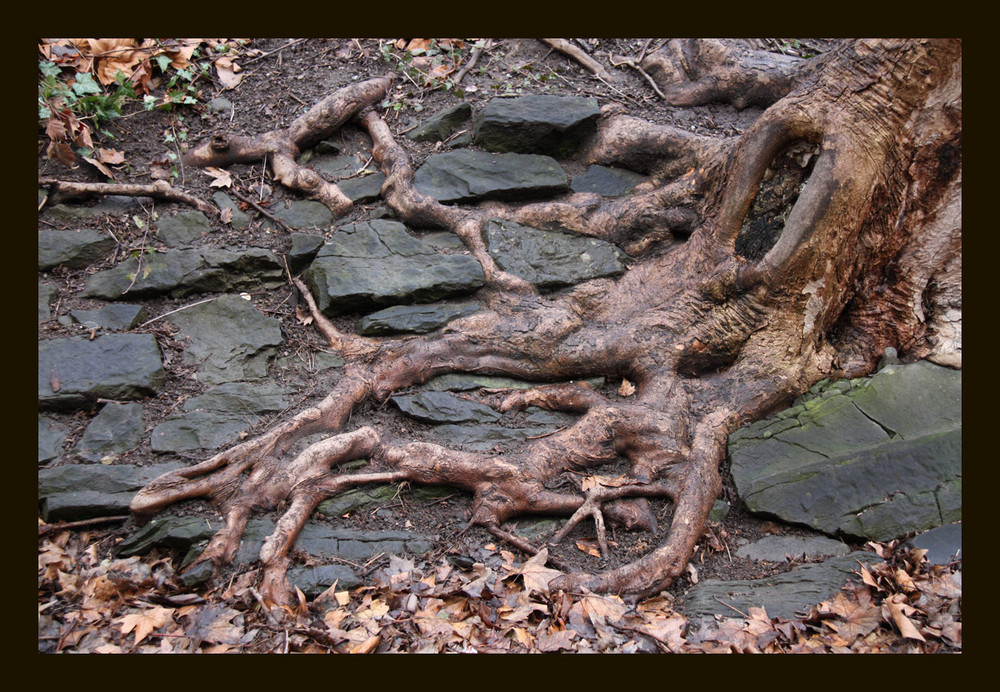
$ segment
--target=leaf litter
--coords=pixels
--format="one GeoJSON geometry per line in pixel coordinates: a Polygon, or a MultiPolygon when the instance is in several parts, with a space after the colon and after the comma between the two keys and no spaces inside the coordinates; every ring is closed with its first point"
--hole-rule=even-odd
{"type": "Polygon", "coordinates": [[[922,551],[904,550],[894,543],[878,545],[886,562],[859,568],[848,586],[797,619],[774,618],[756,606],[737,617],[719,617],[696,623],[675,609],[670,593],[632,603],[614,595],[587,593],[571,594],[548,587],[559,571],[546,566],[546,550],[519,563],[517,555],[490,544],[480,550],[471,564],[441,556],[439,562],[385,555],[365,586],[347,590],[334,585],[310,602],[301,593],[299,606],[280,608],[263,600],[255,588],[262,575],[254,568],[194,591],[184,586],[171,558],[155,554],[119,559],[100,555],[101,533],[52,531],[39,539],[38,586],[39,651],[50,652],[153,653],[289,652],[338,653],[410,652],[805,653],[810,652],[961,653],[961,571],[928,563],[922,551]]]}

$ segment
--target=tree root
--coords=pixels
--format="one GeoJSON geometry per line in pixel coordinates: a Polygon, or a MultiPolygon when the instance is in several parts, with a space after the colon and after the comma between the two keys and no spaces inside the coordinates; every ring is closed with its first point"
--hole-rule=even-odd
{"type": "Polygon", "coordinates": [[[64,181],[47,178],[39,178],[38,185],[48,189],[48,196],[44,204],[51,205],[68,200],[101,196],[116,195],[138,197],[146,197],[185,204],[193,207],[213,218],[219,217],[219,210],[212,205],[194,196],[174,188],[165,181],[157,181],[148,185],[128,184],[91,183],[64,181]]]}

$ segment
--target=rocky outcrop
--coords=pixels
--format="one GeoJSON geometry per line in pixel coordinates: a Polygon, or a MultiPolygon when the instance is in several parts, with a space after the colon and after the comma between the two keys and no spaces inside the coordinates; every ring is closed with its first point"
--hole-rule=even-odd
{"type": "Polygon", "coordinates": [[[961,372],[924,362],[909,365],[889,365],[871,378],[820,384],[798,405],[734,433],[729,440],[729,458],[734,482],[748,509],[827,532],[884,541],[961,519],[961,372]]]}
{"type": "Polygon", "coordinates": [[[596,131],[596,123],[601,111],[595,98],[547,95],[527,95],[515,98],[496,98],[488,102],[476,120],[474,143],[490,151],[544,154],[564,158],[574,153],[585,139],[596,131]]]}
{"type": "Polygon", "coordinates": [[[569,186],[569,178],[557,161],[549,156],[511,153],[497,154],[462,149],[429,157],[414,175],[414,185],[419,192],[445,203],[471,202],[489,199],[507,200],[516,199],[530,199],[550,196],[566,191],[569,186]]]}
{"type": "Polygon", "coordinates": [[[397,221],[377,220],[341,227],[320,249],[303,277],[315,297],[319,309],[328,316],[398,304],[425,303],[455,296],[468,295],[483,285],[485,279],[481,266],[470,254],[444,255],[407,233],[404,225],[397,221]]]}
{"type": "Polygon", "coordinates": [[[73,337],[40,341],[38,352],[38,403],[40,409],[87,408],[101,398],[115,400],[135,400],[154,395],[163,387],[166,376],[156,338],[150,334],[109,334],[92,339],[73,337]]]}

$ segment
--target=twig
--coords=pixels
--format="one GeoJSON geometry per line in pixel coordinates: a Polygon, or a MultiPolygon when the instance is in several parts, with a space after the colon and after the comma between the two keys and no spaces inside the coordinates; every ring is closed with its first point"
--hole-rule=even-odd
{"type": "Polygon", "coordinates": [[[269,622],[274,625],[279,625],[278,621],[270,611],[260,593],[253,586],[249,586],[249,592],[252,594],[259,604],[264,612],[269,622]]]}
{"type": "Polygon", "coordinates": [[[243,65],[245,67],[255,62],[279,53],[285,49],[308,39],[304,38],[300,38],[298,39],[294,39],[279,48],[263,54],[245,62],[243,65]]]}
{"type": "Polygon", "coordinates": [[[458,73],[454,81],[455,85],[460,84],[466,75],[476,64],[482,52],[490,50],[492,47],[492,39],[487,39],[481,47],[474,47],[468,62],[458,73]]]}
{"type": "Polygon", "coordinates": [[[207,215],[217,218],[220,213],[216,207],[194,196],[175,189],[167,182],[162,180],[149,184],[125,184],[70,182],[40,177],[38,184],[49,189],[49,201],[55,203],[64,199],[82,198],[94,196],[118,195],[136,197],[148,197],[187,204],[193,206],[207,215]]]}
{"type": "Polygon", "coordinates": [[[542,38],[541,41],[574,59],[590,72],[610,85],[616,79],[603,66],[579,48],[568,41],[564,39],[550,38],[542,38]]]}
{"type": "Polygon", "coordinates": [[[167,316],[196,306],[202,304],[216,300],[216,298],[212,298],[204,299],[162,314],[145,322],[135,329],[140,329],[167,316]]]}
{"type": "Polygon", "coordinates": [[[716,601],[723,605],[730,608],[741,615],[746,619],[750,619],[750,616],[730,604],[726,603],[717,597],[714,597],[716,601]]]}
{"type": "Polygon", "coordinates": [[[289,232],[295,231],[289,225],[269,212],[261,206],[235,190],[231,190],[233,195],[242,201],[252,206],[257,212],[278,224],[280,226],[285,230],[289,232]]]}
{"type": "Polygon", "coordinates": [[[39,526],[38,531],[39,536],[66,529],[73,529],[82,527],[114,522],[125,521],[129,519],[128,515],[120,516],[100,517],[70,522],[63,522],[55,524],[46,524],[39,526]]]}

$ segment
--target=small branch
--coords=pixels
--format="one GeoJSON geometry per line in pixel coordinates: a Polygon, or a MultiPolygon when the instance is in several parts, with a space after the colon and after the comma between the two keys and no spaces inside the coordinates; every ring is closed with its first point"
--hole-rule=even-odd
{"type": "Polygon", "coordinates": [[[240,200],[254,208],[257,212],[276,223],[288,232],[292,232],[295,230],[279,218],[275,216],[259,205],[236,190],[231,190],[231,193],[240,200]]]}
{"type": "Polygon", "coordinates": [[[306,38],[298,38],[300,39],[295,39],[276,49],[256,57],[243,63],[244,68],[249,65],[266,58],[279,53],[285,49],[307,40],[306,38]]]}
{"type": "Polygon", "coordinates": [[[85,198],[95,196],[119,195],[134,197],[146,197],[187,204],[216,219],[220,213],[214,206],[192,195],[177,190],[163,180],[148,185],[71,182],[45,178],[40,178],[38,182],[39,186],[47,187],[49,191],[48,202],[54,203],[67,199],[85,198]]]}
{"type": "Polygon", "coordinates": [[[473,69],[477,62],[482,52],[490,50],[492,47],[492,39],[487,39],[482,47],[475,47],[472,52],[468,62],[458,73],[454,81],[456,85],[461,83],[467,73],[473,69]]]}
{"type": "Polygon", "coordinates": [[[100,517],[70,522],[63,522],[55,524],[45,524],[38,527],[38,535],[41,536],[54,532],[69,529],[74,529],[88,526],[125,521],[129,519],[129,515],[121,516],[100,517]]]}
{"type": "Polygon", "coordinates": [[[208,298],[170,311],[153,318],[136,327],[136,329],[141,329],[167,316],[196,306],[202,304],[216,300],[216,298],[208,298]]]}
{"type": "Polygon", "coordinates": [[[551,38],[542,38],[540,40],[557,50],[567,55],[577,61],[582,66],[596,76],[606,82],[611,83],[616,81],[615,77],[604,68],[603,66],[582,50],[565,39],[551,38]]]}

